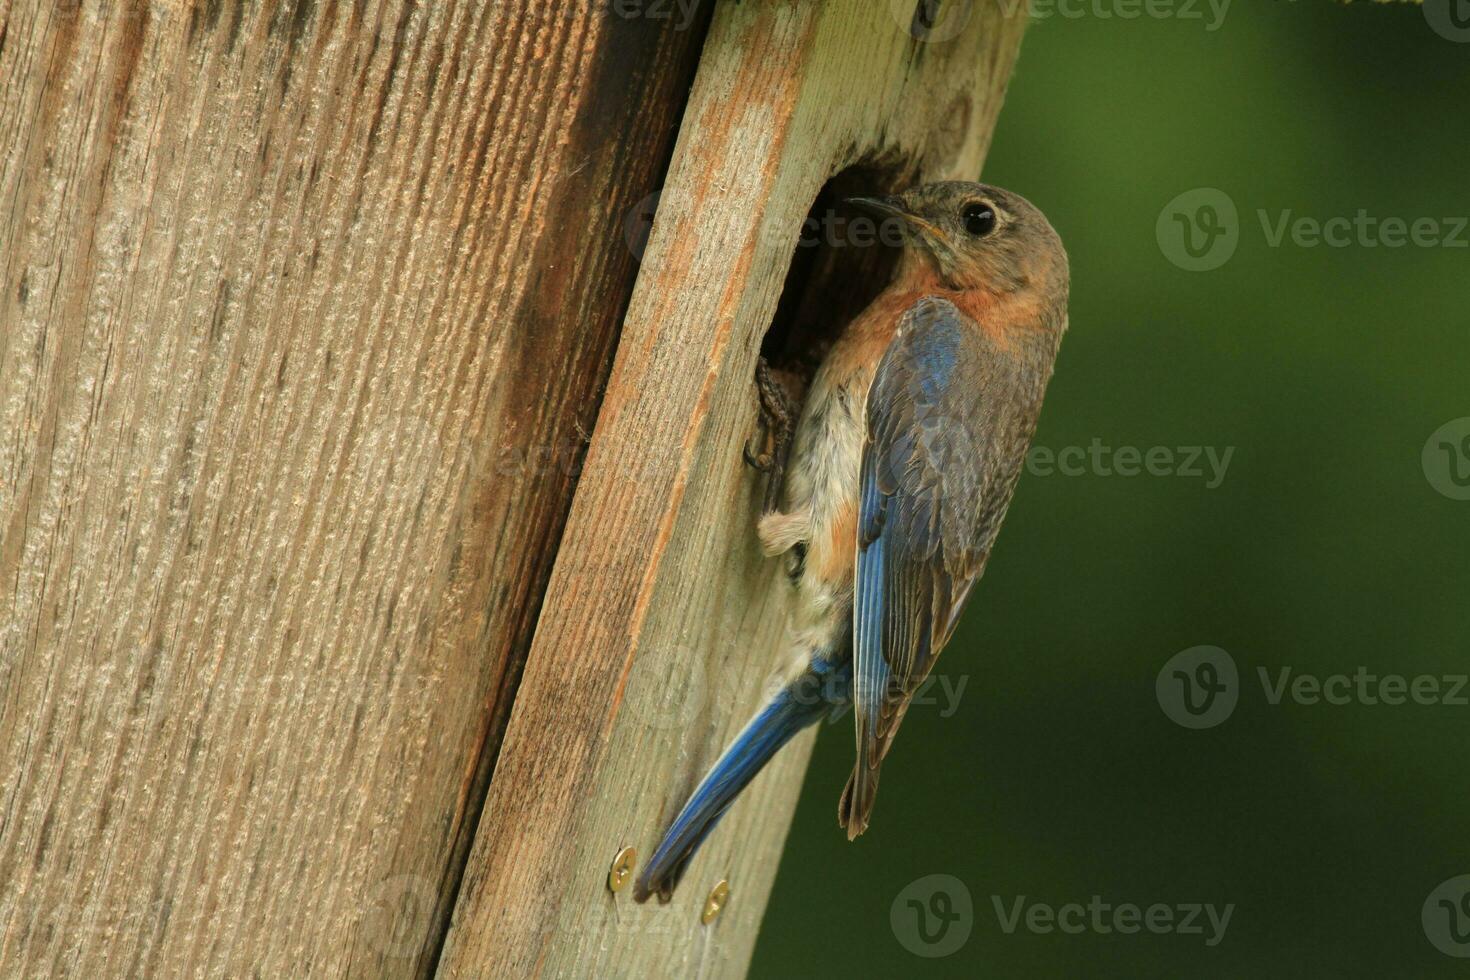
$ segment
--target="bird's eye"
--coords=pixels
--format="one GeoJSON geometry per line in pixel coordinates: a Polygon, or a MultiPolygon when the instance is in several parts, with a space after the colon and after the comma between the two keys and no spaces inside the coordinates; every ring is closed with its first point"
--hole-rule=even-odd
{"type": "Polygon", "coordinates": [[[989,205],[982,202],[973,202],[966,205],[962,213],[962,219],[966,231],[977,237],[982,237],[989,234],[994,228],[996,224],[996,215],[993,209],[989,205]]]}

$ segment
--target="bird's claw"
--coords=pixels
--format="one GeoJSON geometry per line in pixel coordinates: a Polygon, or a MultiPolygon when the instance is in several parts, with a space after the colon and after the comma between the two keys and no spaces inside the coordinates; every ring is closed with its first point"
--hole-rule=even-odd
{"type": "Polygon", "coordinates": [[[762,439],[770,442],[769,451],[753,454],[748,440],[743,449],[745,462],[759,472],[767,474],[768,480],[763,505],[763,514],[778,509],[781,493],[787,454],[794,432],[794,412],[790,399],[781,383],[774,377],[765,358],[761,356],[756,367],[755,380],[760,405],[759,422],[762,439]]]}
{"type": "Polygon", "coordinates": [[[742,449],[742,454],[747,465],[760,472],[764,473],[769,472],[773,464],[771,453],[752,454],[750,447],[750,443],[748,439],[742,449]]]}

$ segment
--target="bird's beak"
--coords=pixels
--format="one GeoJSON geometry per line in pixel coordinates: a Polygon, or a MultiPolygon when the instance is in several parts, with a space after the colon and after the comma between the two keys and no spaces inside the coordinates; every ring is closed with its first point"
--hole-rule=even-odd
{"type": "Polygon", "coordinates": [[[916,215],[903,206],[901,199],[895,196],[882,198],[857,197],[845,199],[847,203],[860,207],[885,217],[897,218],[906,226],[915,231],[932,244],[949,252],[953,251],[947,235],[939,228],[916,215]]]}

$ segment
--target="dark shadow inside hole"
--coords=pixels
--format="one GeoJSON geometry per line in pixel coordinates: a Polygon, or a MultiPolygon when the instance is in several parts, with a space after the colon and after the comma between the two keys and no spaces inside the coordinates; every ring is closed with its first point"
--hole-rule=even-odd
{"type": "Polygon", "coordinates": [[[830,179],[817,196],[804,222],[773,321],[763,340],[761,352],[790,391],[799,400],[838,334],[890,283],[900,251],[883,241],[873,217],[845,201],[856,196],[881,196],[902,189],[907,172],[900,162],[876,161],[852,166],[830,179]]]}

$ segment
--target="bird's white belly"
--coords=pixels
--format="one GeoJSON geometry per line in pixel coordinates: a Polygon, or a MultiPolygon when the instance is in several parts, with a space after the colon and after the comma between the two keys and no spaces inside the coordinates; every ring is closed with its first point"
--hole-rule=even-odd
{"type": "Polygon", "coordinates": [[[797,586],[799,599],[792,624],[812,646],[825,646],[847,622],[852,594],[860,468],[865,437],[864,412],[868,378],[831,379],[824,371],[814,381],[795,440],[789,473],[788,510],[804,524],[802,539],[806,550],[797,586]]]}

